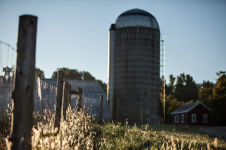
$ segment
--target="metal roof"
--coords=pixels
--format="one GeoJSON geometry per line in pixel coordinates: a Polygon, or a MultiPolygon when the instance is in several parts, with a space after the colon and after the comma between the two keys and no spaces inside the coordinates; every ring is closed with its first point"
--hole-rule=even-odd
{"type": "Polygon", "coordinates": [[[190,111],[194,108],[198,106],[198,105],[202,105],[204,107],[208,110],[210,111],[209,108],[202,103],[200,102],[194,102],[196,103],[192,103],[183,105],[172,112],[171,111],[171,115],[177,114],[186,113],[190,111]]]}
{"type": "MultiPolygon", "coordinates": [[[[92,81],[80,80],[65,80],[71,85],[71,89],[74,90],[75,90],[79,87],[80,87],[84,90],[82,91],[87,93],[93,92],[100,93],[104,93],[104,91],[100,84],[96,81],[92,81]]],[[[43,79],[41,80],[43,85],[44,85],[44,87],[52,85],[53,86],[57,86],[57,80],[51,79],[43,79]]]]}
{"type": "MultiPolygon", "coordinates": [[[[100,95],[103,95],[103,117],[105,120],[109,120],[110,118],[109,104],[106,100],[106,93],[103,89],[101,85],[96,81],[75,80],[66,80],[71,86],[71,90],[75,90],[79,87],[83,88],[82,89],[82,106],[86,106],[86,107],[91,109],[90,112],[92,115],[96,114],[97,119],[98,117],[99,105],[100,99],[100,95]]],[[[42,79],[38,81],[41,83],[36,82],[34,93],[35,97],[34,108],[35,111],[40,111],[49,108],[54,111],[54,106],[56,98],[57,90],[57,80],[51,79],[42,79]]],[[[76,108],[77,99],[77,95],[72,95],[71,100],[71,104],[72,108],[76,108]]]]}
{"type": "Polygon", "coordinates": [[[152,15],[148,12],[144,10],[138,9],[131,9],[126,11],[120,15],[119,16],[116,20],[115,25],[116,29],[120,28],[129,27],[147,27],[157,29],[159,30],[159,26],[157,21],[153,15],[152,15]]]}
{"type": "Polygon", "coordinates": [[[144,10],[139,9],[135,8],[135,9],[128,10],[121,14],[119,17],[123,16],[132,15],[141,15],[153,17],[150,13],[144,10]]]}
{"type": "Polygon", "coordinates": [[[104,93],[104,91],[100,84],[96,81],[92,81],[80,80],[67,80],[67,82],[71,85],[71,89],[74,90],[75,90],[79,87],[81,87],[83,90],[83,92],[90,93],[104,93]]]}

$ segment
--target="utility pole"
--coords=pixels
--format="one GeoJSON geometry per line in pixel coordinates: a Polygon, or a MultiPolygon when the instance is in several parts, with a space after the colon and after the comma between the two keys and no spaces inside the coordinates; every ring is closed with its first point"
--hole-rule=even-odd
{"type": "Polygon", "coordinates": [[[166,111],[165,104],[165,83],[166,85],[165,78],[165,48],[163,34],[162,37],[160,41],[161,43],[161,63],[160,68],[161,66],[161,71],[162,85],[161,84],[162,88],[162,93],[163,107],[163,118],[165,122],[165,109],[166,111]]]}

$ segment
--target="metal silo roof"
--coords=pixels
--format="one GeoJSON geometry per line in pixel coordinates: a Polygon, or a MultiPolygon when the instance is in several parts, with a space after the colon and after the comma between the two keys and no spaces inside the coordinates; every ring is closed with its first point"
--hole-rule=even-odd
{"type": "Polygon", "coordinates": [[[154,16],[149,13],[149,12],[139,9],[132,9],[127,11],[126,11],[123,13],[116,19],[115,26],[118,30],[118,28],[131,27],[147,27],[157,29],[159,30],[159,26],[157,21],[154,16]]]}

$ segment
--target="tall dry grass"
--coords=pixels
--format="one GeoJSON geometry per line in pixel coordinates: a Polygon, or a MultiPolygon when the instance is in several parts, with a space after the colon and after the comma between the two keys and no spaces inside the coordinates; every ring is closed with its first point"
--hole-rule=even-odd
{"type": "MultiPolygon", "coordinates": [[[[93,118],[83,111],[78,112],[74,110],[69,107],[67,111],[66,120],[61,120],[61,124],[59,129],[54,128],[54,113],[47,110],[42,113],[34,113],[34,125],[32,131],[32,149],[37,150],[68,150],[85,149],[89,150],[96,149],[106,149],[113,150],[117,149],[121,150],[128,149],[152,149],[175,150],[179,149],[183,150],[218,149],[226,149],[226,142],[220,139],[216,138],[212,138],[206,135],[190,132],[190,130],[184,130],[180,127],[168,125],[154,126],[145,125],[141,126],[132,125],[128,125],[128,122],[124,123],[115,123],[111,122],[109,123],[97,124],[93,118]]],[[[1,137],[0,144],[0,149],[6,149],[5,139],[7,141],[9,129],[6,130],[3,130],[5,135],[1,137]]],[[[5,128],[9,128],[6,125],[5,128]]]]}

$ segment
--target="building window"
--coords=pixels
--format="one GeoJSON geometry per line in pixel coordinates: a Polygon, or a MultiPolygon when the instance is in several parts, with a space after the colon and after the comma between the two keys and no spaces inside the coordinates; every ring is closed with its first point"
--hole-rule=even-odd
{"type": "Polygon", "coordinates": [[[192,114],[192,123],[196,123],[196,114],[192,114]]]}
{"type": "Polygon", "coordinates": [[[174,117],[174,123],[179,123],[179,117],[180,116],[176,115],[174,117]]]}
{"type": "Polygon", "coordinates": [[[208,123],[208,115],[207,114],[203,114],[203,123],[208,123]]]}
{"type": "Polygon", "coordinates": [[[181,123],[184,123],[184,114],[182,114],[181,117],[181,123]]]}

